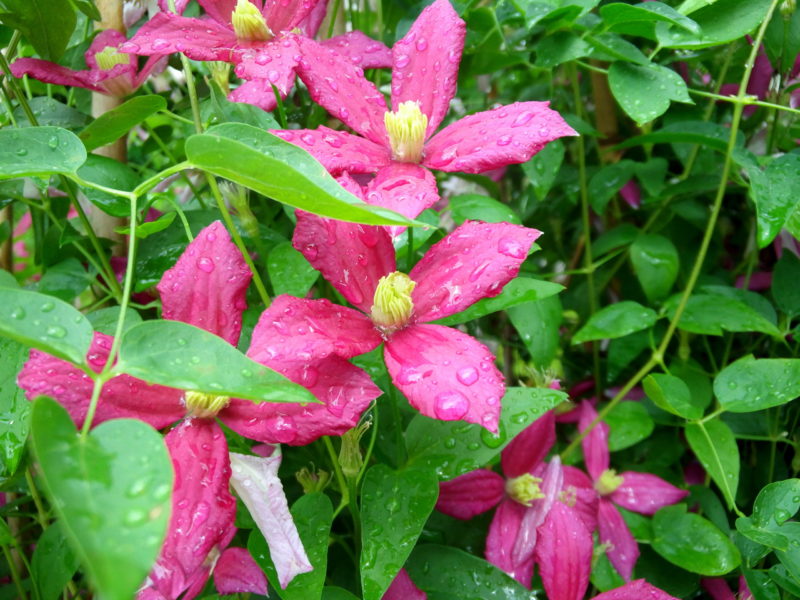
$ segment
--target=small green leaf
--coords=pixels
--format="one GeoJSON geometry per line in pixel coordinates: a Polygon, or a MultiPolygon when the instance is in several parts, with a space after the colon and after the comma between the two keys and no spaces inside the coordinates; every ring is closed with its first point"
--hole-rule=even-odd
{"type": "Polygon", "coordinates": [[[256,106],[246,103],[229,101],[216,82],[211,81],[210,90],[211,94],[208,101],[202,105],[204,119],[209,121],[211,125],[227,122],[233,122],[244,123],[264,130],[279,129],[280,125],[271,114],[256,106]]]}
{"type": "Polygon", "coordinates": [[[110,600],[128,600],[134,596],[155,561],[166,533],[170,512],[170,498],[173,480],[172,464],[161,435],[148,425],[138,420],[126,419],[107,421],[96,428],[85,438],[79,436],[69,414],[51,398],[41,397],[33,405],[31,421],[31,440],[45,489],[65,535],[100,595],[110,600]]]}
{"type": "Polygon", "coordinates": [[[0,437],[0,463],[2,467],[0,471],[0,476],[8,478],[15,473],[20,462],[28,435],[29,427],[30,402],[26,400],[24,392],[16,384],[17,376],[29,355],[28,348],[10,339],[0,338],[0,404],[0,421],[3,431],[0,437]]]}
{"type": "MultiPolygon", "coordinates": [[[[722,335],[723,330],[733,332],[760,332],[774,336],[780,335],[777,327],[749,305],[742,301],[731,296],[715,293],[699,293],[691,296],[682,315],[678,325],[680,329],[694,333],[709,335],[722,335]]],[[[679,298],[675,296],[667,302],[668,314],[671,318],[674,314],[679,298]]]]}
{"type": "Polygon", "coordinates": [[[753,412],[776,406],[784,405],[800,396],[800,359],[755,359],[751,356],[746,356],[725,368],[714,380],[714,392],[723,408],[732,412],[753,412]]]}
{"type": "MultiPolygon", "coordinates": [[[[700,33],[693,33],[681,28],[673,28],[665,23],[658,23],[656,30],[658,40],[661,45],[668,48],[700,49],[727,43],[743,37],[757,27],[763,20],[770,6],[770,0],[716,0],[713,4],[691,11],[692,18],[700,28],[700,33]]],[[[681,9],[680,12],[687,14],[686,9],[681,9]]]]}
{"type": "Polygon", "coordinates": [[[83,315],[69,304],[51,296],[24,290],[8,288],[0,288],[0,334],[69,361],[77,365],[83,365],[93,337],[92,327],[83,315]]]}
{"type": "Polygon", "coordinates": [[[534,366],[544,368],[550,365],[558,350],[561,337],[559,331],[563,317],[562,304],[558,296],[551,296],[539,301],[525,303],[509,308],[507,313],[511,322],[531,356],[534,366]]]}
{"type": "Polygon", "coordinates": [[[158,95],[137,96],[126,101],[119,106],[104,113],[96,119],[78,135],[88,151],[110,144],[128,133],[133,127],[159,111],[166,109],[166,100],[158,95]]]}
{"type": "Polygon", "coordinates": [[[699,515],[687,512],[685,503],[661,508],[653,517],[653,534],[652,547],[657,553],[670,562],[691,572],[707,576],[722,576],[736,568],[742,561],[738,550],[724,533],[709,521],[699,515]]]}
{"type": "MultiPolygon", "coordinates": [[[[558,31],[541,39],[534,49],[536,57],[535,65],[544,68],[551,68],[572,60],[589,55],[591,48],[587,42],[573,32],[565,31],[558,31]]],[[[552,143],[545,147],[549,147],[552,143]]]]}
{"type": "Polygon", "coordinates": [[[653,310],[633,301],[623,301],[603,308],[593,315],[587,322],[575,335],[572,340],[573,344],[602,339],[611,339],[621,337],[650,327],[657,321],[657,314],[653,310]]]}
{"type": "Polygon", "coordinates": [[[634,241],[629,250],[631,261],[635,272],[649,301],[653,302],[662,299],[667,296],[677,278],[679,266],[679,256],[675,245],[666,237],[655,234],[642,234],[634,241]]]}
{"type": "Polygon", "coordinates": [[[685,432],[687,441],[703,467],[718,486],[730,508],[735,507],[735,498],[739,481],[740,459],[737,444],[731,429],[720,419],[716,418],[704,423],[686,423],[685,432]]]}
{"type": "Polygon", "coordinates": [[[800,259],[791,252],[784,252],[774,269],[772,283],[772,293],[777,307],[786,314],[792,317],[800,315],[800,287],[798,283],[800,279],[800,259]]]}
{"type": "Polygon", "coordinates": [[[666,374],[651,374],[644,379],[643,386],[646,394],[656,405],[666,411],[686,419],[700,419],[703,414],[703,406],[699,405],[685,382],[680,378],[666,374]]]}
{"type": "MultiPolygon", "coordinates": [[[[668,124],[662,128],[651,133],[632,137],[619,144],[614,148],[623,149],[647,144],[670,143],[687,143],[698,144],[722,152],[726,152],[730,133],[729,129],[716,123],[699,121],[682,121],[668,124]]],[[[738,131],[736,145],[741,148],[745,138],[738,131]]]]}
{"type": "Polygon", "coordinates": [[[564,143],[560,140],[555,140],[547,145],[527,162],[522,164],[523,170],[530,181],[538,200],[543,202],[552,187],[561,168],[565,153],[564,143]]]}
{"type": "MultiPolygon", "coordinates": [[[[69,129],[80,128],[86,125],[90,119],[88,115],[74,108],[47,96],[40,96],[30,99],[28,104],[37,122],[37,126],[54,126],[69,129]]],[[[25,111],[20,105],[14,111],[14,116],[19,127],[28,127],[32,126],[25,111]]]]}
{"type": "Polygon", "coordinates": [[[636,169],[636,163],[629,160],[623,160],[606,166],[601,167],[591,178],[588,185],[588,191],[592,208],[599,214],[603,213],[608,202],[633,177],[636,169]]]}
{"type": "MultiPolygon", "coordinates": [[[[127,165],[110,158],[94,154],[90,154],[85,162],[77,171],[80,178],[85,181],[122,191],[132,191],[140,180],[134,171],[127,165]]],[[[126,198],[86,186],[82,187],[82,191],[91,202],[107,214],[118,217],[126,217],[130,215],[130,201],[126,198]]]]}
{"type": "Polygon", "coordinates": [[[55,174],[74,174],[86,160],[87,154],[83,145],[73,133],[57,127],[29,127],[20,129],[12,128],[0,129],[0,179],[29,176],[40,176],[45,177],[55,174]]]}
{"type": "Polygon", "coordinates": [[[521,224],[520,218],[509,206],[490,197],[477,194],[464,194],[450,198],[450,206],[455,224],[459,225],[468,220],[475,220],[493,223],[500,223],[504,222],[517,224],[521,224]]]}
{"type": "Polygon", "coordinates": [[[298,297],[304,297],[319,277],[319,272],[312,267],[301,253],[293,248],[291,242],[284,242],[274,247],[270,252],[267,258],[267,268],[269,276],[275,295],[286,294],[298,297]]]}
{"type": "Polygon", "coordinates": [[[439,488],[435,473],[431,469],[415,467],[395,472],[384,464],[376,464],[367,471],[363,481],[361,498],[362,548],[360,559],[360,570],[364,600],[380,600],[411,552],[437,500],[439,488]]]}
{"type": "Polygon", "coordinates": [[[785,225],[792,212],[798,204],[797,190],[800,185],[800,154],[789,153],[781,156],[771,161],[764,171],[756,167],[746,169],[751,182],[750,193],[756,207],[757,221],[757,240],[760,248],[766,247],[778,234],[785,225]]]}
{"type": "MultiPolygon", "coordinates": [[[[120,306],[111,306],[87,313],[86,317],[96,331],[109,335],[114,335],[115,333],[120,311],[120,306]]],[[[123,333],[135,325],[142,322],[142,318],[136,310],[128,307],[126,311],[125,318],[123,325],[123,333]]]]}
{"type": "Polygon", "coordinates": [[[610,451],[614,452],[632,446],[649,437],[654,428],[654,423],[646,409],[640,402],[626,401],[618,404],[603,420],[609,425],[610,430],[608,442],[610,451]]]}
{"type": "Polygon", "coordinates": [[[587,35],[586,40],[589,44],[602,53],[604,58],[608,60],[616,60],[632,62],[647,67],[650,63],[646,56],[634,45],[615,33],[604,33],[597,35],[587,35]]]}
{"type": "Polygon", "coordinates": [[[71,580],[79,566],[79,561],[68,544],[57,522],[47,528],[41,535],[36,544],[31,563],[32,571],[31,575],[37,586],[41,600],[55,600],[60,597],[66,584],[71,580]]]}
{"type": "Polygon", "coordinates": [[[618,61],[612,64],[608,74],[609,84],[615,98],[626,113],[640,125],[653,121],[668,109],[671,101],[693,104],[684,81],[673,69],[657,64],[645,66],[618,61]]]}
{"type": "Polygon", "coordinates": [[[693,33],[700,33],[700,28],[694,21],[662,2],[648,2],[635,5],[616,2],[600,7],[599,12],[604,22],[611,27],[615,25],[637,22],[664,22],[684,29],[693,33]]]}
{"type": "Polygon", "coordinates": [[[68,0],[4,0],[0,5],[0,22],[8,26],[19,30],[33,46],[37,53],[44,58],[51,61],[58,61],[64,53],[77,22],[75,11],[68,0]]]}
{"type": "MultiPolygon", "coordinates": [[[[150,221],[139,224],[136,228],[136,235],[137,239],[144,239],[155,233],[162,231],[171,225],[177,216],[177,212],[169,212],[164,214],[154,221],[150,221]]],[[[115,232],[125,235],[130,235],[130,228],[129,226],[115,228],[115,232]]]]}
{"type": "Polygon", "coordinates": [[[303,403],[319,401],[305,388],[294,383],[280,374],[248,358],[225,340],[204,330],[181,322],[164,320],[160,321],[145,321],[129,329],[122,338],[118,361],[114,368],[115,373],[127,373],[148,382],[177,388],[258,401],[303,403]]]}
{"type": "Polygon", "coordinates": [[[800,597],[800,579],[797,579],[791,575],[783,564],[773,565],[769,570],[769,575],[771,579],[777,583],[785,590],[796,597],[800,597]]]}

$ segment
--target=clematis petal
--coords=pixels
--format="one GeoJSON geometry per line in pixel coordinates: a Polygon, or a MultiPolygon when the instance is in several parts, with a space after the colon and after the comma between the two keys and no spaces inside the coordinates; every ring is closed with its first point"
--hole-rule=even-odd
{"type": "Polygon", "coordinates": [[[396,576],[387,590],[382,597],[382,600],[427,600],[427,594],[419,589],[413,582],[405,569],[401,569],[396,576]]]}
{"type": "MultiPolygon", "coordinates": [[[[429,170],[414,164],[394,162],[379,170],[375,178],[368,183],[365,195],[365,201],[372,205],[391,209],[409,218],[414,219],[424,210],[434,205],[440,199],[435,178],[429,170]]],[[[388,229],[393,237],[398,235],[407,228],[399,226],[393,226],[388,229]]]]}
{"type": "Polygon", "coordinates": [[[220,24],[232,27],[232,13],[237,3],[237,0],[198,0],[198,4],[203,8],[207,15],[220,24]]]}
{"type": "Polygon", "coordinates": [[[117,64],[110,69],[104,70],[99,67],[96,60],[96,54],[103,51],[108,47],[118,48],[127,41],[126,36],[114,29],[108,29],[99,33],[94,39],[85,54],[85,60],[89,69],[88,76],[92,83],[101,87],[105,93],[124,96],[132,92],[137,86],[135,82],[137,75],[137,62],[136,57],[131,57],[129,64],[117,64]]]}
{"type": "Polygon", "coordinates": [[[484,223],[476,221],[467,221],[433,246],[408,274],[417,284],[412,294],[416,319],[421,322],[433,321],[462,311],[480,299],[498,295],[506,284],[516,276],[532,245],[541,233],[537,230],[506,223],[484,223]]]}
{"type": "Polygon", "coordinates": [[[215,221],[199,233],[183,252],[174,266],[165,272],[157,287],[162,300],[162,314],[164,319],[180,321],[196,326],[221,337],[233,345],[237,344],[241,329],[241,315],[247,305],[245,297],[252,275],[243,258],[241,252],[233,243],[224,225],[219,221],[215,221]]]}
{"type": "MultiPolygon", "coordinates": [[[[186,6],[189,2],[189,0],[174,0],[174,12],[177,14],[182,14],[184,11],[186,6]]],[[[161,11],[169,12],[173,12],[170,8],[170,4],[169,0],[158,0],[158,6],[161,11]]]]}
{"type": "MultiPolygon", "coordinates": [[[[95,37],[87,50],[84,54],[85,61],[89,69],[95,71],[101,69],[97,63],[95,55],[101,52],[107,47],[118,48],[127,41],[126,36],[119,31],[112,29],[107,29],[102,31],[95,37]]],[[[130,61],[135,65],[135,61],[130,61]]],[[[133,66],[134,71],[136,66],[133,66]]]]}
{"type": "Polygon", "coordinates": [[[180,52],[193,60],[204,61],[217,61],[232,62],[241,49],[239,43],[232,29],[214,20],[183,17],[171,13],[159,12],[142,26],[131,39],[120,47],[120,51],[140,55],[162,55],[180,52]]]}
{"type": "Polygon", "coordinates": [[[395,253],[389,233],[383,227],[363,225],[323,218],[303,211],[297,211],[297,222],[292,241],[294,247],[352,304],[368,314],[371,309],[375,292],[380,278],[396,270],[395,253]]]}
{"type": "Polygon", "coordinates": [[[533,558],[522,564],[514,563],[512,556],[512,552],[526,508],[522,505],[506,497],[499,505],[492,520],[487,534],[485,554],[486,560],[505,572],[523,585],[530,589],[533,570],[533,558]]]}
{"type": "Polygon", "coordinates": [[[553,506],[562,487],[563,477],[563,472],[559,456],[555,456],[548,464],[542,475],[541,491],[544,497],[533,501],[531,507],[526,510],[519,527],[512,551],[512,560],[517,564],[522,564],[533,558],[538,536],[538,528],[542,525],[553,506]]]}
{"type": "Polygon", "coordinates": [[[356,30],[319,42],[324,46],[333,48],[341,54],[347,57],[354,64],[364,68],[383,68],[390,67],[392,63],[392,51],[382,43],[370,37],[360,31],[356,30]]]}
{"type": "Polygon", "coordinates": [[[632,472],[628,471],[620,474],[624,482],[609,496],[613,502],[629,510],[643,514],[651,515],[664,506],[674,504],[688,495],[688,491],[678,488],[658,477],[648,473],[632,472]]]}
{"type": "Polygon", "coordinates": [[[589,581],[593,547],[592,536],[585,528],[581,519],[577,517],[572,509],[560,502],[556,502],[552,507],[539,531],[539,537],[535,552],[536,561],[545,591],[549,600],[580,600],[584,597],[589,581]]]}
{"type": "Polygon", "coordinates": [[[267,25],[274,34],[290,31],[296,27],[309,16],[316,2],[308,0],[265,0],[264,5],[263,12],[267,25]]]}
{"type": "Polygon", "coordinates": [[[612,502],[604,498],[600,498],[598,508],[598,519],[599,539],[601,543],[610,545],[607,551],[608,558],[615,568],[626,581],[630,581],[633,569],[639,555],[638,546],[622,516],[612,502]]]}
{"type": "Polygon", "coordinates": [[[349,58],[330,47],[327,47],[307,38],[300,38],[299,43],[302,56],[297,71],[298,75],[308,88],[311,98],[326,109],[330,114],[372,142],[388,148],[388,139],[384,123],[384,115],[387,110],[384,98],[374,84],[366,79],[361,68],[353,64],[349,58]]]}
{"type": "Polygon", "coordinates": [[[583,520],[584,524],[589,532],[594,532],[597,527],[598,495],[594,488],[591,480],[582,470],[568,465],[563,467],[564,478],[563,488],[565,503],[572,507],[578,516],[583,520]]]}
{"type": "Polygon", "coordinates": [[[701,586],[713,600],[737,600],[737,599],[724,578],[701,578],[701,586]]]}
{"type": "Polygon", "coordinates": [[[246,548],[230,547],[223,551],[214,568],[214,583],[219,594],[252,593],[262,595],[267,595],[267,579],[246,548]]]}
{"type": "Polygon", "coordinates": [[[165,442],[170,453],[175,474],[172,502],[172,511],[167,536],[157,561],[140,592],[139,598],[158,592],[165,598],[177,598],[187,589],[187,597],[192,597],[201,591],[211,568],[221,552],[228,544],[235,533],[234,521],[236,512],[236,502],[228,489],[231,472],[226,441],[222,431],[213,420],[187,419],[165,436],[165,442]]]}
{"type": "MultiPolygon", "coordinates": [[[[593,597],[593,600],[678,600],[677,598],[651,585],[643,579],[639,579],[630,582],[618,588],[605,592],[593,597]]],[[[733,600],[732,594],[730,599],[733,600]]]]}
{"type": "Polygon", "coordinates": [[[555,442],[555,417],[553,411],[548,411],[514,438],[502,452],[501,456],[503,472],[507,478],[517,477],[525,473],[532,473],[542,462],[555,442]]]}
{"type": "Polygon", "coordinates": [[[404,37],[396,42],[392,50],[392,109],[397,110],[400,103],[408,101],[420,102],[420,109],[428,118],[426,138],[433,133],[442,121],[456,92],[459,65],[464,45],[466,26],[452,7],[449,0],[438,0],[424,9],[404,37]]]}
{"type": "MultiPolygon", "coordinates": [[[[93,421],[94,425],[116,418],[134,418],[145,421],[156,428],[163,428],[184,416],[185,409],[182,403],[183,391],[158,385],[151,385],[128,375],[119,375],[106,382],[102,390],[93,421]]],[[[31,350],[30,357],[19,374],[17,383],[26,393],[26,397],[31,400],[40,395],[47,395],[54,398],[65,407],[77,425],[81,426],[86,416],[93,389],[93,381],[88,375],[68,362],[36,350],[31,350]]],[[[94,371],[100,372],[107,361],[112,343],[112,337],[95,332],[87,357],[88,363],[94,371]]]]}
{"type": "Polygon", "coordinates": [[[266,458],[245,455],[231,452],[230,457],[232,468],[231,484],[249,511],[269,546],[271,559],[274,563],[280,585],[284,589],[296,575],[308,572],[313,569],[307,556],[292,518],[280,479],[277,475],[282,456],[277,452],[266,458]]]}
{"type": "Polygon", "coordinates": [[[352,173],[373,173],[390,163],[390,154],[388,148],[355,135],[321,126],[313,130],[306,129],[296,130],[273,130],[271,133],[306,150],[317,160],[333,175],[338,175],[346,171],[352,173]]]}
{"type": "Polygon", "coordinates": [[[133,80],[133,87],[137,89],[148,79],[151,74],[162,72],[167,65],[168,61],[168,56],[151,56],[146,61],[144,65],[135,76],[133,80]]]}
{"type": "Polygon", "coordinates": [[[560,137],[578,135],[558,113],[548,108],[548,102],[520,102],[467,116],[441,130],[426,144],[423,164],[431,168],[451,172],[480,173],[511,164],[521,163],[528,160],[548,143],[560,137]]]}
{"type": "Polygon", "coordinates": [[[327,13],[328,4],[328,0],[320,0],[315,2],[313,7],[300,24],[299,26],[306,36],[311,38],[315,38],[327,13]]]}
{"type": "MultiPolygon", "coordinates": [[[[586,468],[593,480],[598,480],[602,473],[609,468],[609,459],[608,436],[609,428],[606,423],[600,422],[582,439],[582,446],[586,468]]],[[[597,418],[597,412],[592,404],[585,400],[581,402],[578,430],[582,432],[597,418]]]]}
{"type": "Polygon", "coordinates": [[[242,52],[241,62],[234,69],[236,75],[246,81],[230,93],[228,99],[232,101],[249,103],[268,111],[274,110],[277,105],[272,86],[276,87],[283,99],[291,92],[295,82],[295,71],[299,58],[299,49],[294,35],[286,35],[277,40],[263,44],[259,49],[242,52]]]}
{"type": "Polygon", "coordinates": [[[58,85],[83,88],[98,92],[104,92],[103,88],[93,82],[88,71],[76,71],[45,60],[34,58],[21,58],[14,61],[11,65],[11,71],[15,78],[21,78],[26,75],[43,82],[58,85]]]}
{"type": "Polygon", "coordinates": [[[487,511],[497,505],[503,499],[505,482],[500,475],[487,469],[477,469],[440,484],[439,496],[436,505],[436,509],[443,513],[458,519],[467,520],[487,511]]]}
{"type": "Polygon", "coordinates": [[[426,416],[446,421],[461,420],[481,425],[491,432],[497,432],[501,400],[505,389],[502,376],[495,366],[493,354],[482,344],[470,336],[452,328],[436,325],[424,324],[410,326],[395,333],[386,341],[384,354],[386,366],[394,383],[405,395],[411,404],[426,416]]]}

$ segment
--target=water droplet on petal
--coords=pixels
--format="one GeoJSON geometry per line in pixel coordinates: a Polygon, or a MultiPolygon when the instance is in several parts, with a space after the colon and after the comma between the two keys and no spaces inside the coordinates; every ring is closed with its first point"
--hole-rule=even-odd
{"type": "Polygon", "coordinates": [[[215,268],[214,262],[211,258],[207,257],[200,257],[196,262],[198,269],[206,273],[211,273],[215,268]]]}
{"type": "Polygon", "coordinates": [[[458,370],[456,375],[459,382],[467,386],[471,386],[478,381],[479,377],[478,371],[472,367],[465,367],[458,370]]]}
{"type": "Polygon", "coordinates": [[[461,419],[469,410],[470,404],[466,397],[456,390],[439,393],[435,398],[434,409],[435,416],[442,420],[454,420],[461,419]]]}

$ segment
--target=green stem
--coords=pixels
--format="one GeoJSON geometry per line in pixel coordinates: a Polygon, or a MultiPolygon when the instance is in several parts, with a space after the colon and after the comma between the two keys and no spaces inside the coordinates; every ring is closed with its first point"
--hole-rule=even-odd
{"type": "Polygon", "coordinates": [[[35,481],[32,475],[30,466],[25,471],[25,478],[32,498],[37,511],[37,519],[39,524],[42,529],[46,529],[50,523],[40,495],[36,486],[35,481]]]}
{"type": "Polygon", "coordinates": [[[9,549],[7,545],[3,544],[2,547],[3,553],[9,566],[10,573],[21,600],[27,600],[27,596],[24,588],[16,565],[12,557],[9,549]]]}
{"type": "Polygon", "coordinates": [[[344,507],[348,505],[349,499],[349,488],[340,467],[337,455],[329,436],[323,436],[323,441],[328,453],[340,491],[341,497],[340,503],[333,514],[334,519],[339,514],[344,507]]]}

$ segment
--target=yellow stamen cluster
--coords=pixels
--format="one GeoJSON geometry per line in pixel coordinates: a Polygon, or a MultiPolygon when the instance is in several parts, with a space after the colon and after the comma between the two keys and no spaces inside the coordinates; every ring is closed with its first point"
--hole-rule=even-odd
{"type": "Polygon", "coordinates": [[[192,391],[187,391],[184,396],[184,400],[188,415],[197,418],[211,418],[228,405],[231,399],[226,396],[215,395],[192,391]]]}
{"type": "Polygon", "coordinates": [[[595,482],[594,486],[596,491],[602,496],[608,495],[614,492],[623,483],[624,479],[622,476],[618,475],[614,469],[606,469],[595,482]]]}
{"type": "Polygon", "coordinates": [[[507,480],[505,488],[509,497],[526,507],[531,507],[533,500],[545,498],[545,496],[542,492],[539,485],[543,480],[528,473],[526,473],[518,477],[507,480]]]}
{"type": "Polygon", "coordinates": [[[385,125],[389,138],[394,159],[402,162],[419,163],[422,158],[428,119],[421,111],[419,103],[414,101],[407,101],[400,104],[397,111],[387,111],[384,116],[385,125]]]}
{"type": "Polygon", "coordinates": [[[264,17],[256,5],[248,0],[238,0],[235,8],[232,14],[232,23],[236,37],[241,41],[267,41],[273,38],[273,34],[267,25],[264,17]]]}
{"type": "Polygon", "coordinates": [[[95,60],[99,68],[104,71],[108,71],[121,64],[130,64],[132,55],[119,52],[117,48],[111,46],[107,46],[102,51],[95,54],[95,60]]]}
{"type": "Polygon", "coordinates": [[[371,318],[374,324],[382,328],[392,330],[401,328],[407,324],[413,311],[413,302],[410,295],[417,284],[404,273],[396,271],[380,279],[374,295],[373,305],[371,309],[371,318]]]}

